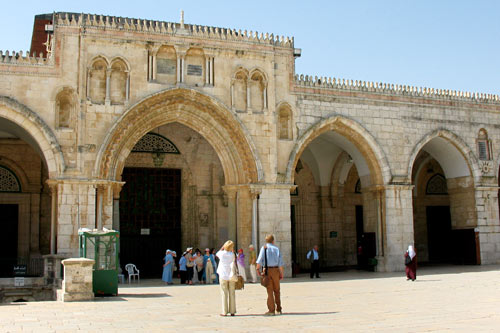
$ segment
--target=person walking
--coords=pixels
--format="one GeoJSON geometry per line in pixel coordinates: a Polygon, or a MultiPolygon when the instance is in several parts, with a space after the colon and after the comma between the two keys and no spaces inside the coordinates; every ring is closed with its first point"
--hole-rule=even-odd
{"type": "Polygon", "coordinates": [[[178,270],[177,269],[176,262],[176,251],[171,251],[171,252],[173,259],[173,263],[171,275],[171,279],[173,280],[174,271],[178,270]]]}
{"type": "Polygon", "coordinates": [[[269,282],[267,285],[267,303],[268,311],[264,314],[271,316],[277,314],[282,315],[282,309],[280,295],[280,280],[284,278],[283,262],[281,253],[278,247],[274,245],[274,236],[270,234],[265,237],[266,243],[261,249],[257,261],[257,273],[260,275],[265,274],[269,277],[269,282]],[[261,268],[267,267],[268,268],[261,272],[261,268]]]}
{"type": "Polygon", "coordinates": [[[313,279],[313,276],[316,275],[316,278],[320,278],[319,273],[319,258],[318,245],[314,245],[313,249],[312,249],[308,252],[306,257],[311,263],[311,265],[310,278],[313,279]]]}
{"type": "Polygon", "coordinates": [[[249,269],[252,282],[252,283],[256,283],[257,281],[256,261],[257,257],[256,258],[256,253],[253,245],[251,244],[249,247],[249,264],[250,268],[249,269]]]}
{"type": "Polygon", "coordinates": [[[173,284],[172,279],[172,273],[174,264],[174,260],[172,255],[171,250],[166,250],[166,254],[164,258],[165,263],[163,264],[163,268],[162,281],[166,282],[169,285],[173,284]]]}
{"type": "Polygon", "coordinates": [[[417,260],[416,253],[413,246],[409,245],[407,250],[405,254],[405,269],[407,280],[407,281],[410,280],[414,281],[416,280],[417,260]]]}
{"type": "Polygon", "coordinates": [[[246,280],[245,261],[245,256],[242,249],[241,248],[238,250],[237,263],[239,273],[243,278],[244,282],[246,282],[247,278],[246,280]]]}
{"type": "Polygon", "coordinates": [[[234,274],[231,268],[231,264],[235,261],[234,247],[234,243],[230,240],[225,242],[222,248],[218,251],[216,255],[219,259],[219,264],[217,270],[218,275],[219,273],[221,291],[222,299],[222,311],[221,316],[226,316],[229,312],[233,317],[236,312],[235,289],[235,282],[231,281],[234,274]]]}

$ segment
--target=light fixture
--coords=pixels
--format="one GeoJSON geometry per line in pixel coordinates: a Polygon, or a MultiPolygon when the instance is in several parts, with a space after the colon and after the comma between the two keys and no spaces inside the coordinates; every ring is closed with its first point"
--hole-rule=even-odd
{"type": "MultiPolygon", "coordinates": [[[[156,139],[156,143],[151,154],[153,160],[154,166],[158,168],[162,166],[165,158],[165,154],[166,154],[160,147],[160,141],[156,139]]],[[[160,136],[159,132],[159,128],[158,127],[157,132],[158,136],[160,136]]]]}

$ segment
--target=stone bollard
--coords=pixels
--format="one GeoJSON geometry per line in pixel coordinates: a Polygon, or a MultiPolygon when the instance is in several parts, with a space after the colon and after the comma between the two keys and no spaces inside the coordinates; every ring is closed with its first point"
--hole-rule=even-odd
{"type": "Polygon", "coordinates": [[[85,258],[70,258],[62,261],[64,268],[63,292],[62,299],[63,302],[78,301],[89,301],[94,299],[93,286],[93,266],[95,262],[94,260],[85,258]]]}

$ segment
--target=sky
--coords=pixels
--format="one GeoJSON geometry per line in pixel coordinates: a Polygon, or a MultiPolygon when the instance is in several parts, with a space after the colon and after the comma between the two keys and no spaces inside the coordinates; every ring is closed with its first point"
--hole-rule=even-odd
{"type": "Polygon", "coordinates": [[[35,14],[59,11],[79,12],[175,22],[179,22],[181,8],[185,13],[185,23],[272,33],[295,38],[295,47],[302,49],[302,56],[296,60],[296,74],[312,75],[474,92],[500,94],[500,1],[473,0],[454,0],[386,1],[382,0],[320,1],[259,1],[194,0],[186,1],[125,1],[103,0],[71,1],[67,0],[39,1],[24,0],[20,4],[13,1],[4,1],[0,15],[0,50],[16,51],[29,49],[35,14]]]}

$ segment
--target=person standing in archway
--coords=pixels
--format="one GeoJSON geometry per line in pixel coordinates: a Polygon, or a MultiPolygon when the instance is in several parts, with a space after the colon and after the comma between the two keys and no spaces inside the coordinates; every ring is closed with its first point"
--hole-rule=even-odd
{"type": "Polygon", "coordinates": [[[410,280],[414,281],[416,280],[417,260],[416,253],[413,246],[409,245],[407,250],[405,254],[405,269],[407,280],[407,281],[410,280]]]}
{"type": "Polygon", "coordinates": [[[318,245],[314,245],[313,249],[312,249],[308,252],[306,257],[311,262],[311,266],[310,277],[312,280],[315,274],[316,278],[320,278],[319,273],[319,258],[318,245]]]}

